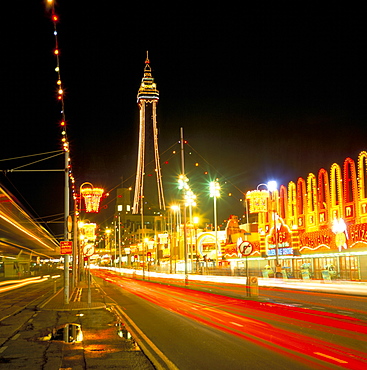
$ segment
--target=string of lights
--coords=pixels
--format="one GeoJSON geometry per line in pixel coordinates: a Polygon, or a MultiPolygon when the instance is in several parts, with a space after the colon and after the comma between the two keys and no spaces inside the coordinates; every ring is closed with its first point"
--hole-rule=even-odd
{"type": "MultiPolygon", "coordinates": [[[[55,45],[53,52],[55,57],[56,63],[55,71],[57,75],[56,85],[57,95],[57,100],[59,101],[61,109],[60,110],[61,117],[59,122],[61,133],[61,144],[63,152],[70,152],[69,143],[67,133],[67,128],[65,110],[65,90],[63,86],[61,77],[60,58],[60,51],[58,37],[58,32],[57,25],[59,22],[59,17],[55,11],[55,0],[46,0],[46,6],[51,15],[51,20],[53,24],[53,30],[55,45]]],[[[71,184],[71,188],[74,199],[76,195],[75,180],[73,174],[70,154],[68,157],[68,172],[71,184]]]]}

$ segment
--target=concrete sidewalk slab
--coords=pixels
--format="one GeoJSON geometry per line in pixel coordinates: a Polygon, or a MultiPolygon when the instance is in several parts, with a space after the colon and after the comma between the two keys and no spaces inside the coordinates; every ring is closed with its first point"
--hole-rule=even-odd
{"type": "Polygon", "coordinates": [[[62,369],[84,370],[89,369],[154,369],[152,364],[125,329],[121,319],[111,308],[113,303],[108,300],[96,284],[92,284],[90,291],[92,303],[88,303],[88,286],[82,284],[72,292],[69,304],[63,302],[63,289],[56,293],[42,307],[37,307],[30,320],[21,327],[16,334],[5,343],[0,354],[0,367],[15,369],[49,370],[62,369]],[[60,337],[52,340],[50,334],[70,323],[81,325],[83,337],[82,341],[67,343],[60,337]]]}

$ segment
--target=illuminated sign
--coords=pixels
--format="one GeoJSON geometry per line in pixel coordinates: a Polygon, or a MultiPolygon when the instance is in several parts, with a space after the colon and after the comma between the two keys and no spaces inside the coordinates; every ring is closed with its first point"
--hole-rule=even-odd
{"type": "Polygon", "coordinates": [[[168,244],[168,234],[166,233],[162,233],[164,234],[158,234],[159,243],[162,244],[168,244]]]}
{"type": "Polygon", "coordinates": [[[307,248],[308,249],[315,250],[324,247],[330,248],[331,246],[335,247],[335,235],[329,230],[321,230],[319,231],[303,233],[300,237],[300,240],[302,247],[301,249],[307,248]]]}
{"type": "Polygon", "coordinates": [[[367,242],[367,224],[365,223],[361,224],[351,225],[348,230],[349,240],[351,244],[353,244],[359,242],[367,242]]]}
{"type": "MultiPolygon", "coordinates": [[[[290,247],[286,247],[288,248],[278,248],[278,255],[293,255],[293,249],[290,247]]],[[[268,256],[275,256],[276,254],[276,250],[275,248],[273,249],[269,249],[268,252],[268,256]]]]}
{"type": "Polygon", "coordinates": [[[84,223],[86,224],[80,223],[81,234],[84,236],[84,239],[89,240],[94,240],[96,239],[95,230],[97,226],[95,223],[84,223]]]}
{"type": "Polygon", "coordinates": [[[250,206],[249,210],[251,214],[252,213],[268,212],[268,203],[267,201],[269,197],[269,192],[264,190],[253,190],[255,191],[251,191],[247,192],[246,197],[249,200],[250,206]]]}
{"type": "Polygon", "coordinates": [[[60,244],[60,252],[62,255],[67,254],[72,254],[72,241],[61,241],[60,244]]]}

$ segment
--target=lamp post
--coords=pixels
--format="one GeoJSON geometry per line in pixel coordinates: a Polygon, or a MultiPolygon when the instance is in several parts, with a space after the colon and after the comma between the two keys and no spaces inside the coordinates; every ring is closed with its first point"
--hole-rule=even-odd
{"type": "Polygon", "coordinates": [[[196,264],[196,273],[198,273],[198,253],[197,248],[198,250],[197,239],[197,231],[199,220],[199,218],[195,216],[194,218],[193,216],[193,221],[195,232],[195,246],[196,264]]]}
{"type": "MultiPolygon", "coordinates": [[[[172,259],[173,253],[176,253],[176,249],[177,244],[178,234],[177,230],[180,224],[178,214],[179,216],[180,207],[177,205],[173,205],[169,208],[171,208],[173,215],[172,219],[171,232],[171,236],[170,257],[170,273],[172,273],[172,259]]],[[[175,255],[175,274],[176,272],[176,254],[175,255]]]]}
{"type": "Polygon", "coordinates": [[[185,174],[181,174],[179,177],[179,189],[183,191],[183,231],[184,257],[185,281],[185,285],[189,284],[188,283],[188,278],[187,257],[187,212],[186,196],[187,192],[189,189],[188,183],[188,179],[185,174]]]}
{"type": "Polygon", "coordinates": [[[277,222],[277,218],[276,201],[274,192],[277,190],[277,182],[275,181],[269,181],[267,185],[269,191],[271,196],[271,210],[273,214],[274,235],[275,251],[275,265],[276,263],[275,270],[275,277],[278,277],[278,274],[281,273],[281,270],[279,262],[278,247],[278,239],[277,222]]]}
{"type": "Polygon", "coordinates": [[[88,258],[87,262],[88,266],[88,276],[87,274],[88,282],[88,305],[92,304],[91,303],[91,285],[90,262],[90,256],[94,254],[95,243],[96,239],[95,230],[97,225],[94,223],[90,223],[89,220],[84,220],[84,222],[79,222],[80,235],[80,239],[82,243],[83,249],[83,255],[88,258]]]}
{"type": "Polygon", "coordinates": [[[113,264],[116,269],[116,264],[117,254],[116,250],[117,245],[116,240],[117,242],[117,237],[116,224],[116,220],[113,221],[114,227],[114,262],[113,264]]]}
{"type": "Polygon", "coordinates": [[[196,206],[196,196],[192,191],[191,189],[188,189],[185,194],[185,206],[188,206],[189,208],[189,213],[190,233],[190,243],[191,263],[191,272],[193,272],[193,254],[192,235],[192,227],[193,223],[192,216],[192,207],[195,206],[196,206]]]}
{"type": "Polygon", "coordinates": [[[220,186],[218,181],[213,181],[211,182],[210,183],[210,197],[213,197],[214,205],[214,217],[215,237],[215,241],[216,259],[216,266],[218,263],[218,239],[217,220],[217,199],[220,195],[220,186]]]}
{"type": "Polygon", "coordinates": [[[111,229],[107,227],[106,226],[105,232],[106,236],[105,243],[105,254],[109,251],[111,254],[111,244],[110,239],[111,229]]]}

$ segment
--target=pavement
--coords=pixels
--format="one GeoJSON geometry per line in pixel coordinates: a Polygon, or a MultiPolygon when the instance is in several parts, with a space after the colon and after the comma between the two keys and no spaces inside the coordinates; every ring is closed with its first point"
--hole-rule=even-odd
{"type": "Polygon", "coordinates": [[[311,280],[289,279],[269,279],[259,278],[259,286],[270,287],[276,287],[289,289],[304,290],[323,293],[329,293],[342,294],[362,296],[367,296],[367,281],[358,281],[336,280],[311,280]]]}
{"type": "Polygon", "coordinates": [[[87,285],[82,283],[73,290],[68,304],[64,303],[63,289],[60,290],[49,299],[32,310],[23,310],[22,317],[9,317],[1,323],[1,336],[3,340],[0,349],[0,367],[6,369],[78,370],[93,369],[151,369],[155,368],[134,340],[124,323],[119,311],[115,309],[115,303],[109,300],[97,284],[93,282],[89,290],[87,285]],[[25,323],[15,331],[16,326],[20,322],[25,323]],[[69,328],[66,334],[65,327],[69,328]]]}

